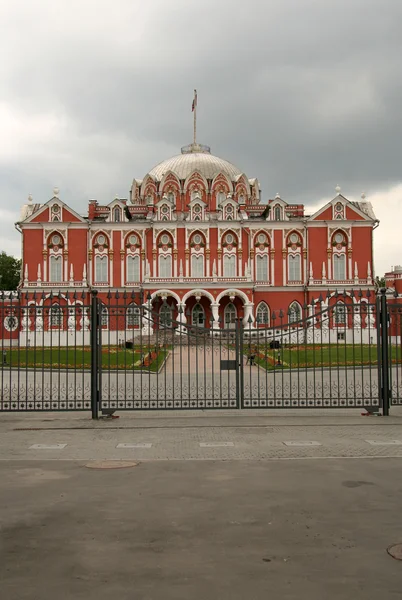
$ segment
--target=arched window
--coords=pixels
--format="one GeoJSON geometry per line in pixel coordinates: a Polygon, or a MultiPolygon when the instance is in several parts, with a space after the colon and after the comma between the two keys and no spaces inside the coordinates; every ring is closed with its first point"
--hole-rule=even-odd
{"type": "Polygon", "coordinates": [[[196,303],[192,310],[192,324],[196,326],[204,326],[205,320],[205,313],[204,309],[200,303],[196,303]]]}
{"type": "Polygon", "coordinates": [[[100,315],[101,315],[101,326],[104,327],[108,327],[108,310],[106,306],[107,305],[102,304],[100,315]]]}
{"type": "Polygon", "coordinates": [[[127,282],[136,282],[140,281],[140,259],[138,255],[134,256],[127,256],[127,282]]]}
{"type": "Polygon", "coordinates": [[[293,302],[289,307],[288,318],[289,316],[289,323],[295,323],[301,320],[301,313],[302,315],[301,307],[297,302],[293,302]]]}
{"type": "Polygon", "coordinates": [[[236,256],[234,255],[224,255],[223,264],[223,273],[224,277],[235,277],[236,275],[236,256]]]}
{"type": "Polygon", "coordinates": [[[226,196],[225,192],[221,191],[217,193],[217,203],[218,207],[226,198],[226,196]]]}
{"type": "Polygon", "coordinates": [[[127,326],[131,327],[135,326],[139,326],[140,322],[140,309],[137,305],[133,304],[129,305],[127,309],[126,316],[127,314],[127,326]]]}
{"type": "Polygon", "coordinates": [[[204,256],[202,255],[192,255],[192,260],[191,264],[192,272],[192,277],[203,277],[204,275],[204,256]]]}
{"type": "Polygon", "coordinates": [[[288,262],[288,281],[301,281],[301,258],[300,254],[298,255],[289,255],[288,262]]]}
{"type": "Polygon", "coordinates": [[[282,214],[281,207],[278,205],[276,205],[274,209],[274,220],[276,221],[280,221],[281,219],[281,212],[282,214]]]}
{"type": "Polygon", "coordinates": [[[171,327],[172,325],[172,308],[170,305],[163,303],[160,309],[160,325],[167,327],[171,327]]]}
{"type": "Polygon", "coordinates": [[[257,255],[256,258],[256,280],[259,281],[268,281],[268,256],[266,255],[257,255]]]}
{"type": "Polygon", "coordinates": [[[235,326],[237,313],[236,308],[233,303],[230,303],[225,307],[224,312],[224,327],[227,328],[234,328],[235,326]]]}
{"type": "Polygon", "coordinates": [[[63,281],[62,273],[63,267],[63,260],[62,256],[55,256],[51,255],[50,258],[50,274],[49,281],[53,283],[58,283],[63,281]]]}
{"type": "Polygon", "coordinates": [[[113,210],[113,221],[116,222],[120,222],[121,220],[121,211],[120,207],[115,207],[113,210]]]}
{"type": "Polygon", "coordinates": [[[346,257],[345,253],[340,255],[334,255],[333,259],[334,275],[333,279],[336,280],[346,280],[346,257]]]}
{"type": "Polygon", "coordinates": [[[160,255],[159,258],[159,277],[163,277],[167,278],[172,277],[172,259],[171,255],[160,255]]]}
{"type": "Polygon", "coordinates": [[[102,256],[98,255],[95,258],[95,279],[96,283],[108,283],[108,257],[105,255],[102,256]]]}
{"type": "Polygon", "coordinates": [[[338,326],[341,326],[346,324],[346,307],[344,303],[340,301],[339,300],[334,307],[334,312],[333,310],[334,318],[334,324],[338,326]]]}
{"type": "Polygon", "coordinates": [[[256,320],[258,324],[270,325],[269,324],[269,309],[265,302],[261,302],[258,306],[256,316],[256,320]]]}
{"type": "Polygon", "coordinates": [[[50,307],[49,312],[49,326],[54,328],[58,328],[62,327],[63,321],[63,312],[61,307],[58,304],[54,304],[50,307]]]}

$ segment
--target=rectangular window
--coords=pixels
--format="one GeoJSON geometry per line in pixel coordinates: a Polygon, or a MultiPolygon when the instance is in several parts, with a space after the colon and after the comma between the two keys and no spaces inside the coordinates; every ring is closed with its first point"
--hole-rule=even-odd
{"type": "Polygon", "coordinates": [[[288,268],[289,266],[289,274],[288,279],[290,282],[295,281],[301,281],[301,259],[300,255],[291,256],[293,255],[289,256],[288,268]]]}
{"type": "Polygon", "coordinates": [[[96,256],[95,263],[95,281],[98,283],[108,283],[108,260],[107,256],[96,256]]]}
{"type": "Polygon", "coordinates": [[[346,280],[346,257],[343,253],[343,255],[334,255],[333,259],[334,267],[334,275],[333,279],[336,280],[346,280]]]}
{"type": "Polygon", "coordinates": [[[223,273],[224,277],[235,277],[236,275],[236,258],[235,254],[230,256],[226,255],[224,256],[223,269],[223,273]]]}
{"type": "Polygon", "coordinates": [[[127,282],[140,282],[140,260],[139,256],[127,256],[127,282]]]}
{"type": "Polygon", "coordinates": [[[204,258],[201,254],[201,256],[197,256],[193,255],[192,258],[192,277],[203,277],[204,275],[204,258]]]}
{"type": "Polygon", "coordinates": [[[169,255],[165,256],[161,255],[159,258],[159,277],[169,278],[172,277],[172,257],[169,255]]]}
{"type": "Polygon", "coordinates": [[[63,265],[63,260],[61,256],[50,256],[50,277],[49,281],[54,283],[58,283],[63,281],[62,273],[63,265]]]}
{"type": "Polygon", "coordinates": [[[257,260],[256,279],[258,281],[268,281],[268,255],[260,256],[257,255],[256,260],[257,260]]]}

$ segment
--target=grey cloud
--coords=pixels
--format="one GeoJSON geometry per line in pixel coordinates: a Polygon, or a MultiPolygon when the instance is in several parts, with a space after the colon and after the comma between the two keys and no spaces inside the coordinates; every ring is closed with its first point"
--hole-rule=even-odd
{"type": "Polygon", "coordinates": [[[6,166],[12,174],[2,186],[1,207],[11,198],[20,204],[28,192],[45,201],[54,185],[59,184],[65,199],[84,212],[88,196],[107,201],[116,193],[126,195],[133,177],[142,177],[154,164],[175,153],[192,138],[192,88],[199,89],[198,136],[201,142],[211,145],[213,152],[235,163],[249,175],[260,179],[265,199],[279,191],[287,200],[315,204],[321,197],[330,196],[338,182],[346,195],[357,195],[364,189],[369,193],[400,182],[402,116],[401,39],[402,3],[398,0],[314,0],[250,1],[237,7],[229,0],[131,2],[133,0],[42,3],[26,10],[25,3],[13,3],[4,13],[1,38],[8,60],[0,72],[3,101],[29,117],[52,114],[68,123],[52,143],[36,139],[21,147],[21,158],[6,166]]]}

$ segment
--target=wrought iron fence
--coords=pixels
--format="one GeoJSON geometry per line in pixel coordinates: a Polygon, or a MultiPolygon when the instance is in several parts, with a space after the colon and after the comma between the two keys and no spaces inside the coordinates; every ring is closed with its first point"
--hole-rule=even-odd
{"type": "Polygon", "coordinates": [[[179,307],[174,319],[164,300],[158,311],[152,309],[151,298],[132,292],[109,292],[100,299],[97,291],[87,292],[9,294],[0,298],[0,306],[3,328],[1,340],[1,411],[91,411],[95,419],[100,412],[109,413],[118,410],[146,410],[252,408],[365,408],[370,411],[381,409],[387,415],[390,406],[402,405],[402,306],[382,293],[378,298],[371,292],[329,294],[295,311],[272,313],[269,324],[238,318],[228,326],[212,318],[208,328],[201,323],[191,324],[190,314],[185,318],[179,307]]]}

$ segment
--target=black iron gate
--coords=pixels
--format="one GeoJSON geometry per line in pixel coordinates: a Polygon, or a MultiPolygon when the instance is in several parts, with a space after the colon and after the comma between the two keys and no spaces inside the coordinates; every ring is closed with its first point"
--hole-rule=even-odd
{"type": "Polygon", "coordinates": [[[3,322],[0,411],[91,410],[94,418],[101,412],[129,410],[325,408],[365,408],[371,411],[382,409],[384,416],[392,406],[402,405],[402,306],[382,293],[378,298],[371,293],[330,294],[303,308],[300,314],[273,313],[269,324],[248,322],[238,318],[231,328],[211,319],[209,327],[191,323],[191,316],[179,311],[174,317],[165,297],[157,312],[151,308],[151,302],[138,294],[110,293],[101,300],[95,291],[90,294],[82,293],[16,294],[1,298],[3,322]]]}

